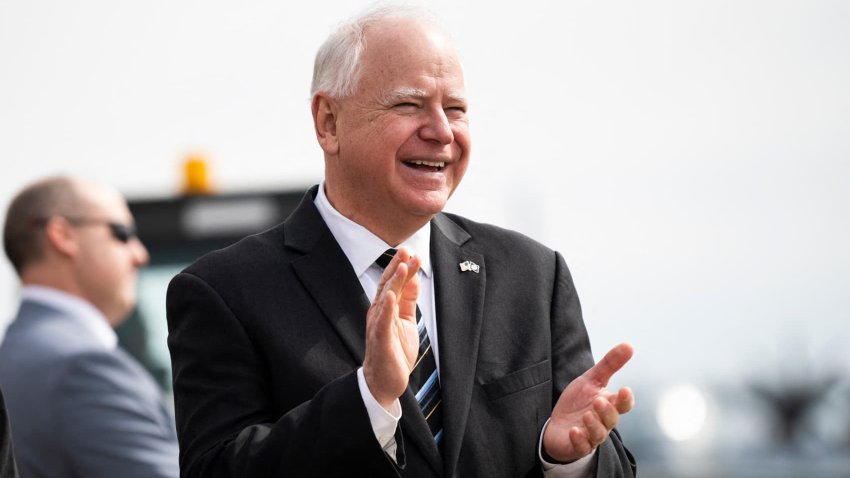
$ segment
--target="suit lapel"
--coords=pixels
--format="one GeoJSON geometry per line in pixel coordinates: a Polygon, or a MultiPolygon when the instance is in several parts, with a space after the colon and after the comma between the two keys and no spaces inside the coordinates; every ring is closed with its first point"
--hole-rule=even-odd
{"type": "Polygon", "coordinates": [[[470,238],[469,234],[441,213],[432,221],[431,253],[434,272],[436,309],[441,386],[443,399],[444,429],[443,455],[445,476],[452,476],[457,464],[468,416],[477,361],[483,314],[486,272],[484,256],[462,246],[470,238]],[[479,271],[461,271],[459,264],[466,261],[471,261],[479,265],[479,271]]]}
{"type": "Polygon", "coordinates": [[[409,386],[399,400],[402,408],[402,418],[400,425],[405,436],[409,438],[422,454],[437,476],[442,476],[443,460],[435,443],[429,427],[421,411],[418,403],[409,386]]]}
{"type": "Polygon", "coordinates": [[[299,206],[286,221],[286,246],[303,251],[304,255],[292,262],[296,274],[343,341],[358,366],[363,363],[365,348],[365,317],[369,306],[369,302],[347,258],[320,216],[313,203],[317,188],[314,187],[307,193],[299,206]]]}

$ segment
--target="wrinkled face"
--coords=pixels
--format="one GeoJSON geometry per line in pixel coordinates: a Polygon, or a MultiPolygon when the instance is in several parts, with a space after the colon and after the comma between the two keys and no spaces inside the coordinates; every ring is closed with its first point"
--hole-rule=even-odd
{"type": "Polygon", "coordinates": [[[365,50],[362,55],[360,80],[353,96],[337,101],[336,135],[338,139],[338,156],[326,162],[328,196],[340,212],[362,224],[375,216],[384,221],[417,222],[423,224],[442,209],[462,179],[469,161],[470,143],[462,67],[454,50],[445,38],[427,27],[408,20],[388,20],[367,30],[365,50]]]}
{"type": "Polygon", "coordinates": [[[78,245],[78,254],[75,260],[75,270],[78,283],[86,299],[102,312],[113,326],[118,325],[135,306],[136,298],[138,268],[147,264],[149,257],[147,251],[138,238],[134,237],[125,243],[114,237],[107,223],[133,225],[133,220],[125,201],[116,191],[107,188],[91,185],[82,193],[87,205],[81,215],[89,222],[74,228],[78,245]]]}

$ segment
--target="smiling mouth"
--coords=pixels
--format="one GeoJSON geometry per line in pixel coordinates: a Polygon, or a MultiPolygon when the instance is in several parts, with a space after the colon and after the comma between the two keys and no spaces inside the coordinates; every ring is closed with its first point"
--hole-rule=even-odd
{"type": "Polygon", "coordinates": [[[433,172],[438,172],[443,170],[445,166],[445,162],[443,161],[436,162],[430,161],[414,160],[416,161],[405,161],[402,163],[411,168],[423,170],[433,172]]]}

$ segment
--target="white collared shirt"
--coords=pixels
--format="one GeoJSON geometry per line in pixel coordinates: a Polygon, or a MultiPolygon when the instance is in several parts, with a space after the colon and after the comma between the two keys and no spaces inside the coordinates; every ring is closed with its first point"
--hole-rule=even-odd
{"type": "Polygon", "coordinates": [[[46,305],[65,313],[69,320],[74,320],[78,322],[90,332],[106,350],[114,350],[117,346],[118,341],[117,336],[102,313],[90,303],[81,298],[55,288],[37,285],[24,285],[21,291],[21,299],[46,305]]]}
{"type": "MultiPolygon", "coordinates": [[[[317,196],[314,202],[325,222],[351,264],[370,302],[374,300],[383,270],[374,261],[388,249],[392,247],[363,226],[352,221],[341,214],[331,205],[324,191],[324,181],[320,186],[317,196]]],[[[430,221],[395,248],[404,247],[414,255],[418,256],[421,262],[419,277],[420,287],[418,305],[428,333],[439,372],[439,352],[435,313],[433,275],[430,253],[430,221]]]]}
{"type": "MultiPolygon", "coordinates": [[[[364,291],[370,302],[374,300],[383,270],[374,262],[379,256],[391,247],[366,228],[345,217],[331,205],[324,191],[324,182],[322,182],[314,202],[321,216],[351,264],[364,291]]],[[[433,280],[430,258],[430,222],[400,245],[419,257],[421,261],[419,307],[429,335],[432,339],[432,348],[439,367],[436,339],[436,323],[434,315],[433,280]]],[[[362,367],[357,372],[359,388],[376,437],[383,448],[394,460],[396,456],[396,444],[394,437],[401,414],[400,402],[397,398],[388,411],[383,408],[368,389],[362,367]]]]}

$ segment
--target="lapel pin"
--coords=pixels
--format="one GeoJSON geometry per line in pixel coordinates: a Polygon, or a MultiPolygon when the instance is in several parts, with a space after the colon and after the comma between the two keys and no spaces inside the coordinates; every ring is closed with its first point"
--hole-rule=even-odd
{"type": "Polygon", "coordinates": [[[479,273],[480,269],[479,265],[471,261],[465,261],[460,263],[459,264],[459,265],[461,272],[465,272],[470,271],[477,273],[479,273]]]}

